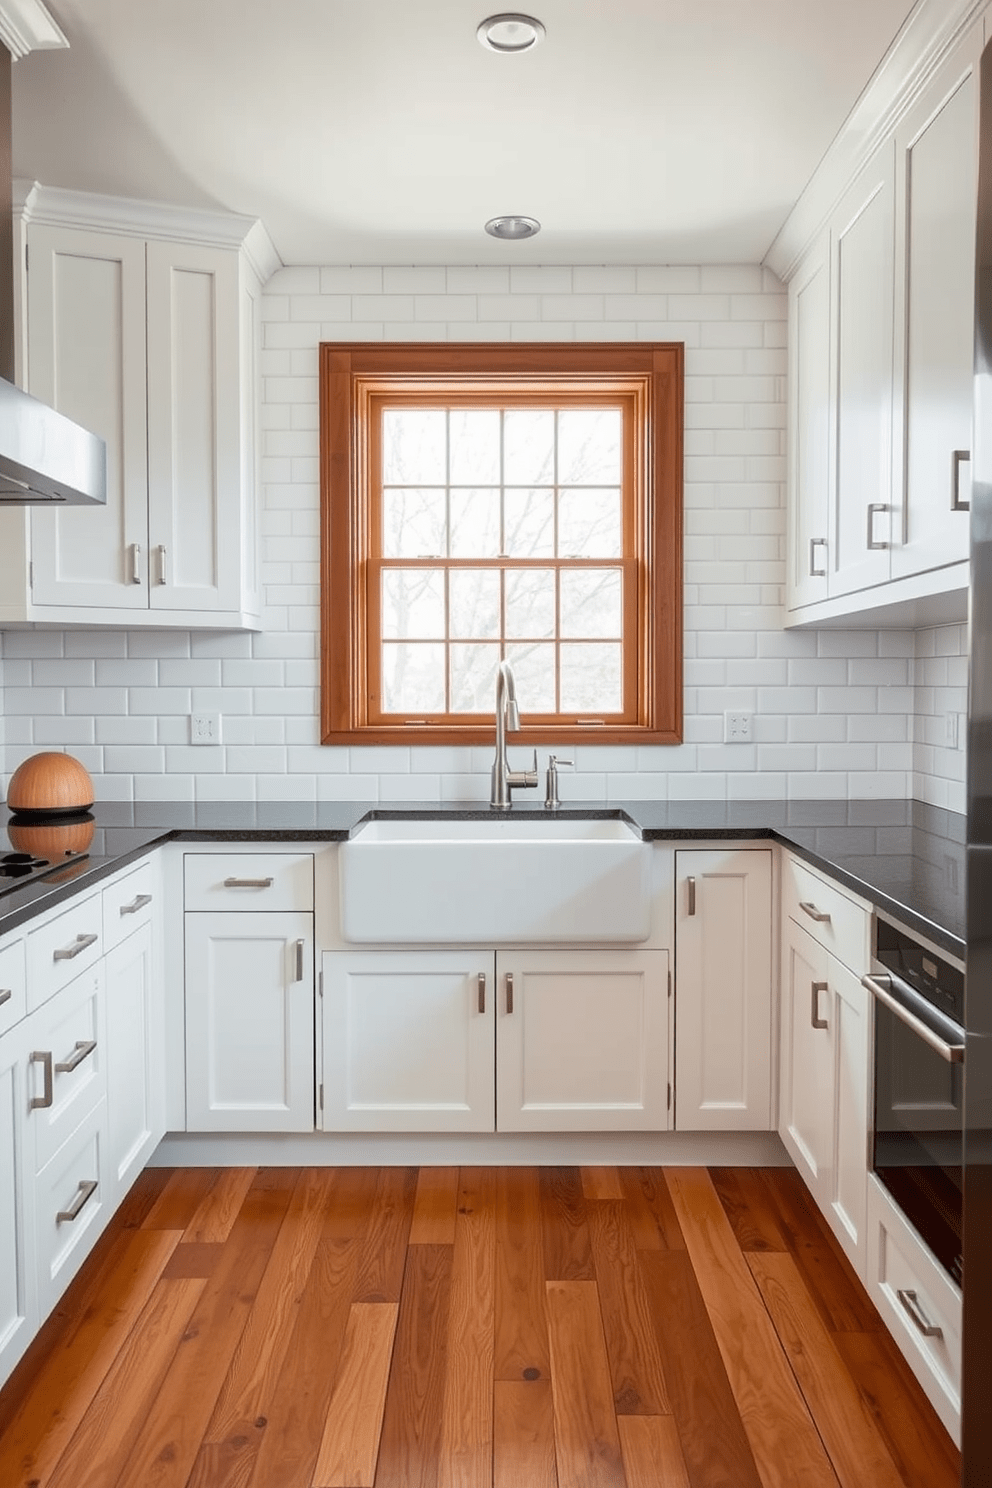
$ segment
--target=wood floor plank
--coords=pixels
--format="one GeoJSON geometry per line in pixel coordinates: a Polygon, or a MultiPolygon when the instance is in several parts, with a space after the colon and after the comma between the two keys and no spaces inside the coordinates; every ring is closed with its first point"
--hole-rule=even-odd
{"type": "Polygon", "coordinates": [[[124,1197],[114,1216],[114,1228],[140,1228],[163,1192],[170,1178],[171,1169],[158,1167],[148,1167],[141,1171],[124,1197]]]}
{"type": "Polygon", "coordinates": [[[765,1488],[794,1488],[799,1481],[807,1488],[836,1488],[837,1479],[756,1286],[705,1168],[671,1168],[665,1172],[675,1208],[748,1439],[765,1488]]]}
{"type": "Polygon", "coordinates": [[[247,1194],[257,1175],[258,1169],[246,1166],[220,1170],[216,1179],[205,1194],[187,1226],[182,1243],[201,1244],[222,1242],[227,1239],[247,1194]]]}
{"type": "Polygon", "coordinates": [[[711,1324],[687,1251],[683,1250],[639,1251],[639,1260],[649,1297],[667,1385],[691,1488],[763,1488],[711,1324]]]}
{"type": "Polygon", "coordinates": [[[494,1170],[463,1168],[459,1185],[456,1230],[452,1262],[448,1324],[447,1365],[443,1404],[439,1480],[447,1488],[491,1488],[493,1472],[493,1425],[496,1183],[494,1170]]]}
{"type": "Polygon", "coordinates": [[[367,1238],[360,1255],[353,1300],[357,1302],[399,1302],[416,1191],[417,1170],[412,1168],[385,1168],[379,1171],[371,1210],[367,1217],[365,1233],[367,1238]]]}
{"type": "Polygon", "coordinates": [[[398,1310],[397,1303],[356,1303],[351,1306],[338,1372],[313,1475],[313,1488],[373,1488],[398,1310]]]}
{"type": "Polygon", "coordinates": [[[791,1254],[754,1253],[748,1257],[749,1265],[838,1477],[843,1488],[860,1488],[866,1480],[875,1488],[903,1488],[902,1479],[855,1384],[835,1347],[805,1286],[791,1254]]]}
{"type": "Polygon", "coordinates": [[[231,1231],[222,1262],[207,1281],[199,1303],[118,1480],[119,1488],[185,1488],[225,1375],[244,1327],[289,1201],[290,1190],[274,1180],[252,1186],[231,1231]]]}
{"type": "Polygon", "coordinates": [[[623,1194],[618,1169],[614,1166],[597,1166],[595,1167],[582,1167],[580,1171],[583,1195],[588,1200],[598,1200],[617,1201],[622,1200],[623,1194]]]}
{"type": "Polygon", "coordinates": [[[550,1359],[547,1333],[543,1251],[539,1242],[541,1234],[541,1213],[538,1169],[529,1167],[498,1169],[496,1211],[496,1279],[494,1371],[497,1380],[533,1380],[550,1377],[550,1359]]]}
{"type": "Polygon", "coordinates": [[[493,1488],[559,1488],[555,1452],[553,1402],[550,1379],[528,1380],[495,1380],[494,1391],[494,1443],[493,1488]]]}
{"type": "Polygon", "coordinates": [[[321,1239],[327,1240],[349,1240],[363,1233],[369,1221],[375,1196],[378,1174],[376,1169],[360,1167],[335,1168],[333,1187],[325,1214],[321,1239]]]}
{"type": "Polygon", "coordinates": [[[298,1179],[274,1244],[249,1317],[237,1346],[205,1434],[205,1441],[220,1443],[228,1436],[242,1436],[265,1411],[275,1389],[299,1313],[334,1182],[334,1170],[310,1168],[298,1179]]]}
{"type": "Polygon", "coordinates": [[[453,1244],[455,1237],[455,1222],[458,1199],[459,1169],[455,1167],[420,1167],[408,1244],[453,1244]]]}
{"type": "Polygon", "coordinates": [[[162,1272],[163,1279],[206,1278],[210,1276],[223,1257],[224,1249],[223,1242],[211,1243],[178,1244],[162,1272]]]}
{"type": "Polygon", "coordinates": [[[208,1168],[188,1168],[171,1170],[167,1182],[142,1223],[143,1228],[185,1231],[204,1198],[217,1180],[220,1169],[208,1168]]]}
{"type": "MultiPolygon", "coordinates": [[[[255,1424],[257,1429],[241,1451],[251,1470],[247,1482],[254,1488],[309,1488],[327,1416],[328,1408],[341,1357],[357,1269],[359,1245],[358,1239],[330,1239],[322,1235],[308,1276],[295,1325],[273,1393],[255,1424]]],[[[218,1488],[209,1454],[204,1457],[190,1481],[189,1488],[218,1488]]]]}
{"type": "Polygon", "coordinates": [[[0,1436],[0,1483],[5,1488],[25,1488],[49,1477],[84,1418],[134,1323],[158,1282],[162,1270],[181,1236],[178,1231],[129,1230],[122,1232],[96,1285],[86,1297],[85,1308],[52,1350],[33,1377],[31,1391],[0,1436]]]}
{"type": "Polygon", "coordinates": [[[691,1488],[675,1420],[670,1416],[621,1416],[618,1420],[622,1454],[628,1488],[691,1488]]]}
{"type": "Polygon", "coordinates": [[[539,1172],[539,1181],[545,1281],[595,1280],[595,1275],[586,1212],[579,1170],[573,1167],[542,1167],[539,1172]]]}
{"type": "Polygon", "coordinates": [[[202,1277],[159,1282],[138,1318],[50,1478],[46,1479],[46,1488],[106,1488],[117,1481],[206,1284],[202,1277]]]}
{"type": "Polygon", "coordinates": [[[685,1243],[661,1168],[641,1167],[626,1168],[621,1175],[625,1195],[635,1227],[637,1250],[663,1248],[684,1251],[685,1243]],[[646,1243],[640,1230],[646,1227],[645,1216],[649,1216],[657,1240],[654,1244],[646,1243]],[[638,1210],[641,1217],[638,1222],[638,1210]]]}
{"type": "Polygon", "coordinates": [[[863,1334],[846,1331],[832,1335],[834,1343],[857,1386],[876,1425],[900,1471],[905,1488],[959,1488],[961,1476],[961,1456],[889,1334],[885,1330],[863,1334]]]}
{"type": "Polygon", "coordinates": [[[625,1479],[596,1283],[587,1281],[547,1281],[547,1293],[556,1454],[560,1488],[625,1488],[625,1479]]]}
{"type": "Polygon", "coordinates": [[[756,1251],[784,1252],[788,1247],[776,1219],[773,1204],[761,1170],[742,1168],[710,1168],[711,1179],[734,1233],[739,1248],[745,1253],[756,1251]]]}
{"type": "Polygon", "coordinates": [[[843,1254],[795,1168],[764,1169],[763,1178],[773,1204],[778,1226],[828,1329],[832,1331],[872,1332],[884,1327],[880,1317],[843,1254]]]}
{"type": "Polygon", "coordinates": [[[445,1488],[438,1480],[438,1463],[441,1441],[445,1378],[447,1371],[448,1315],[454,1247],[420,1245],[410,1248],[402,1292],[380,1445],[375,1488],[445,1488]]]}
{"type": "Polygon", "coordinates": [[[614,1406],[617,1414],[663,1415],[671,1412],[650,1306],[623,1203],[602,1201],[589,1205],[588,1214],[605,1338],[613,1387],[614,1406]]]}

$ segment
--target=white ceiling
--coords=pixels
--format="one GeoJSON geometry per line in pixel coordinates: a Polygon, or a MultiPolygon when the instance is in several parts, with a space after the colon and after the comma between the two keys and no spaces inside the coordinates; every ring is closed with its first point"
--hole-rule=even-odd
{"type": "Polygon", "coordinates": [[[48,0],[48,7],[70,40],[70,51],[32,53],[14,65],[14,173],[46,184],[226,210],[262,217],[285,263],[499,263],[758,262],[911,9],[911,0],[533,0],[548,37],[535,51],[514,58],[488,52],[475,40],[488,0],[90,0],[48,0]],[[537,216],[544,231],[530,242],[499,245],[481,231],[485,219],[504,212],[537,216]]]}

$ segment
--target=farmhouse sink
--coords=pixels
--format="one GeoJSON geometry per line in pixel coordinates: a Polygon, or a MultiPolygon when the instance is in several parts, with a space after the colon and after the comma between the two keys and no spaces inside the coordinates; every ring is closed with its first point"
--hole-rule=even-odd
{"type": "Polygon", "coordinates": [[[650,847],[628,823],[618,818],[578,817],[537,819],[447,817],[423,821],[400,816],[366,821],[340,849],[340,904],[344,939],[360,943],[503,944],[610,943],[643,941],[650,932],[650,847]]]}

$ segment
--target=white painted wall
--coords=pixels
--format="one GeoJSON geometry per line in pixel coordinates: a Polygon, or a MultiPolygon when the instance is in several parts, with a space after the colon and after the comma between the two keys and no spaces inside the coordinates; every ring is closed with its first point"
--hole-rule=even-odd
{"type": "Polygon", "coordinates": [[[917,661],[910,632],[790,634],[780,630],[783,582],[786,298],[775,276],[757,266],[644,268],[291,268],[276,274],[266,290],[263,365],[265,631],[256,636],[147,632],[9,632],[3,645],[8,769],[39,748],[66,747],[87,765],[102,799],[486,799],[491,749],[319,747],[317,722],[318,522],[317,344],[321,340],[682,340],[686,346],[686,727],[682,747],[579,747],[575,774],[562,775],[562,800],[643,797],[660,799],[907,796],[929,763],[912,743],[917,661]],[[188,713],[210,708],[223,714],[221,748],[189,747],[188,713]],[[723,713],[744,708],[757,714],[753,745],[723,745],[723,713]]]}
{"type": "Polygon", "coordinates": [[[918,631],[915,636],[912,794],[915,798],[957,811],[965,812],[966,729],[968,698],[968,637],[966,623],[918,631]],[[953,720],[951,734],[948,729],[948,719],[953,720]]]}

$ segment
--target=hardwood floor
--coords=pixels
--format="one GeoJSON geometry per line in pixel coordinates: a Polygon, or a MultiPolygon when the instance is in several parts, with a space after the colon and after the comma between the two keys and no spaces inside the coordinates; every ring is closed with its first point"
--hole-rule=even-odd
{"type": "Polygon", "coordinates": [[[147,1170],[0,1396],[0,1483],[5,1488],[819,1488],[958,1488],[959,1457],[792,1169],[269,1169],[147,1170]]]}

